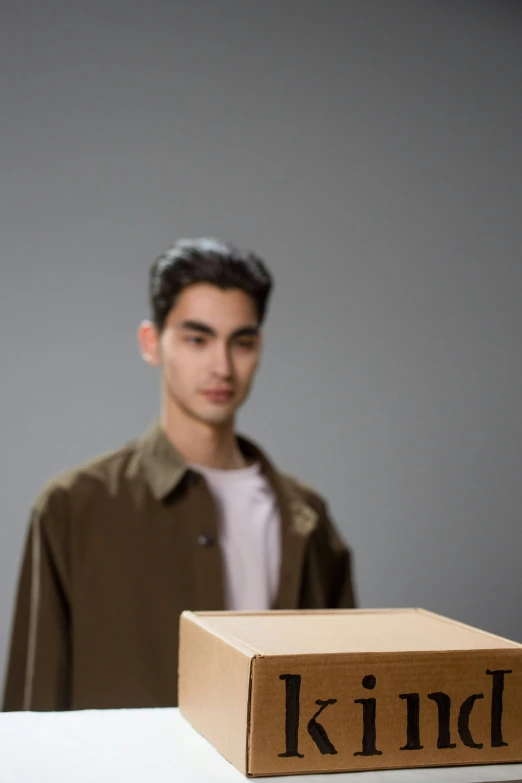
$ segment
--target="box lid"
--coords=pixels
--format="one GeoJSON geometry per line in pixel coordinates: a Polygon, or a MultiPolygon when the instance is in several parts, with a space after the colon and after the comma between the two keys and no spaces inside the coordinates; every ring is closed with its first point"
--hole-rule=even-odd
{"type": "Polygon", "coordinates": [[[522,644],[486,632],[419,608],[405,609],[343,610],[330,610],[250,612],[195,612],[198,623],[234,646],[239,645],[253,656],[343,653],[449,651],[504,649],[522,649],[522,644]]]}

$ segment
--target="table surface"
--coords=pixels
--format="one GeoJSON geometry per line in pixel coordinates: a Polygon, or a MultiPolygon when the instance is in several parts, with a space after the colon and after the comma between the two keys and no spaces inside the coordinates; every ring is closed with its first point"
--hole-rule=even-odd
{"type": "MultiPolygon", "coordinates": [[[[96,710],[54,713],[21,712],[0,714],[0,783],[208,783],[212,781],[235,783],[247,780],[185,721],[177,709],[142,709],[138,710],[96,710]]],[[[257,779],[285,783],[294,780],[298,783],[432,783],[439,781],[451,783],[484,783],[488,781],[522,781],[522,764],[502,764],[453,767],[306,775],[264,778],[257,779]]]]}

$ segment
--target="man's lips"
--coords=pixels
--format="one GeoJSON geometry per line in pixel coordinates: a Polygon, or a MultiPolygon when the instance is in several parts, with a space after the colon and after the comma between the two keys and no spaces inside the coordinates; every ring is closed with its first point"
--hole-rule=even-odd
{"type": "Polygon", "coordinates": [[[225,402],[230,400],[233,395],[233,391],[228,389],[221,390],[217,389],[215,390],[209,390],[201,392],[211,401],[214,402],[225,402]]]}

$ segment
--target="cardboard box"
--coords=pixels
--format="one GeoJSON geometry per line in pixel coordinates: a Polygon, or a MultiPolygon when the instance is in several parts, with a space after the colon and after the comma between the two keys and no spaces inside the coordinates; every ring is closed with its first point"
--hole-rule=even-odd
{"type": "Polygon", "coordinates": [[[256,776],[522,761],[522,645],[419,609],[240,613],[236,612],[183,612],[180,621],[179,708],[183,716],[245,775],[256,776]]]}

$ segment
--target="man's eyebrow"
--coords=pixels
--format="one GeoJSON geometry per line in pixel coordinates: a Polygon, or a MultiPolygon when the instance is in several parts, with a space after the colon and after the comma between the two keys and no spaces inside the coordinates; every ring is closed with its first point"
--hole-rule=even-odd
{"type": "MultiPolygon", "coordinates": [[[[212,336],[218,336],[215,330],[207,324],[199,321],[189,320],[185,320],[178,325],[178,328],[187,331],[193,331],[212,336]]],[[[258,336],[260,330],[258,325],[245,325],[237,329],[231,334],[231,338],[251,336],[253,337],[258,336]]]]}
{"type": "Polygon", "coordinates": [[[206,324],[202,322],[190,320],[185,320],[179,324],[178,328],[188,331],[194,331],[202,333],[213,336],[217,335],[216,334],[215,330],[206,324]]]}
{"type": "Polygon", "coordinates": [[[234,338],[238,337],[253,336],[258,336],[259,332],[259,326],[255,325],[246,325],[248,326],[241,327],[234,331],[231,336],[234,338]]]}

